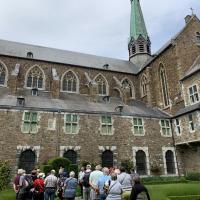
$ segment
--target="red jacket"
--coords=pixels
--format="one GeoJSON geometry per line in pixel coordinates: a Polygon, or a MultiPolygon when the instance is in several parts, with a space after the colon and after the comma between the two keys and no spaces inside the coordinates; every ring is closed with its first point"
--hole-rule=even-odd
{"type": "Polygon", "coordinates": [[[41,178],[39,178],[35,180],[33,184],[33,186],[36,190],[40,192],[44,192],[44,180],[41,178]]]}

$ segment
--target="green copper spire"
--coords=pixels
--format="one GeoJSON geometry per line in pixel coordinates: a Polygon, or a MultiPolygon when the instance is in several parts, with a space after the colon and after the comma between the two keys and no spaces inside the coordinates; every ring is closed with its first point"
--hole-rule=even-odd
{"type": "Polygon", "coordinates": [[[139,0],[131,0],[131,16],[130,33],[130,39],[133,38],[136,40],[137,40],[138,36],[141,35],[146,39],[147,39],[148,35],[145,24],[141,8],[139,0]]]}

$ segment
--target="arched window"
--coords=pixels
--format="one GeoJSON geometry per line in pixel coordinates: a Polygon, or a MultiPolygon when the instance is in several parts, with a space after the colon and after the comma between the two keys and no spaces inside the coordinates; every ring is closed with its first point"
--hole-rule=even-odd
{"type": "Polygon", "coordinates": [[[136,48],[134,44],[132,46],[132,54],[135,54],[136,52],[136,48]]]}
{"type": "Polygon", "coordinates": [[[137,173],[140,175],[145,175],[147,174],[146,159],[146,155],[144,151],[140,150],[136,152],[136,165],[137,173]]]}
{"type": "Polygon", "coordinates": [[[174,153],[170,150],[168,150],[165,155],[166,162],[167,174],[175,174],[175,166],[174,157],[174,153]]]}
{"type": "Polygon", "coordinates": [[[36,88],[40,89],[44,88],[44,75],[42,71],[38,66],[33,66],[35,67],[32,67],[28,73],[27,77],[27,81],[26,86],[29,88],[36,88]]]}
{"type": "Polygon", "coordinates": [[[27,58],[33,58],[33,53],[31,52],[27,52],[27,58]]]}
{"type": "Polygon", "coordinates": [[[122,80],[122,88],[127,90],[128,92],[128,94],[130,98],[134,97],[133,94],[133,86],[131,82],[126,78],[122,80]]]}
{"type": "Polygon", "coordinates": [[[140,42],[138,46],[139,48],[139,52],[142,53],[143,53],[145,49],[144,50],[144,45],[141,41],[141,44],[140,42]]]}
{"type": "Polygon", "coordinates": [[[6,77],[6,70],[4,66],[0,63],[0,85],[3,86],[5,85],[6,77]]]}
{"type": "Polygon", "coordinates": [[[161,64],[159,69],[159,73],[161,86],[162,93],[164,104],[164,106],[168,106],[169,104],[169,97],[167,83],[166,75],[165,70],[163,65],[161,64]]]}
{"type": "Polygon", "coordinates": [[[107,82],[105,78],[101,75],[98,75],[95,79],[96,82],[98,87],[98,94],[102,96],[106,96],[107,94],[107,82]]]}
{"type": "Polygon", "coordinates": [[[109,150],[107,150],[103,152],[102,155],[102,167],[113,167],[113,152],[109,150]]]}
{"type": "Polygon", "coordinates": [[[147,79],[145,75],[143,75],[141,79],[141,93],[142,97],[147,95],[147,79]]]}
{"type": "Polygon", "coordinates": [[[199,45],[200,42],[200,32],[196,32],[196,40],[199,45]]]}
{"type": "Polygon", "coordinates": [[[63,156],[64,157],[70,160],[72,164],[77,164],[77,153],[73,150],[69,150],[65,152],[63,156]]]}
{"type": "Polygon", "coordinates": [[[76,93],[78,89],[78,79],[74,72],[70,71],[66,72],[62,80],[62,90],[68,92],[76,93]]]}
{"type": "Polygon", "coordinates": [[[24,151],[20,154],[18,167],[19,169],[23,168],[22,169],[26,170],[26,173],[30,173],[34,168],[36,163],[36,156],[34,151],[33,153],[33,151],[29,149],[30,150],[26,150],[24,151]]]}

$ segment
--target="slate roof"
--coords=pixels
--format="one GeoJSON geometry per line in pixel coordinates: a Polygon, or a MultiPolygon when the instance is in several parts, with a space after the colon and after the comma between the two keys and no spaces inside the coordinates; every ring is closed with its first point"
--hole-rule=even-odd
{"type": "Polygon", "coordinates": [[[184,115],[188,113],[190,113],[196,110],[200,110],[200,102],[198,103],[197,103],[193,105],[188,106],[179,110],[175,115],[174,118],[178,117],[179,116],[184,115]]]}
{"type": "MultiPolygon", "coordinates": [[[[100,102],[98,103],[89,101],[87,96],[81,95],[70,94],[64,99],[53,99],[45,97],[37,96],[25,96],[25,107],[22,109],[43,111],[56,112],[60,111],[63,112],[87,113],[94,114],[109,114],[113,115],[132,116],[139,116],[157,118],[169,118],[169,115],[155,108],[155,109],[147,107],[144,103],[136,101],[131,105],[123,105],[124,107],[122,113],[121,113],[115,109],[115,108],[123,103],[118,99],[111,99],[110,103],[100,102]]],[[[10,95],[3,95],[0,99],[0,109],[21,109],[17,106],[17,97],[10,95]]]]}
{"type": "Polygon", "coordinates": [[[181,79],[181,81],[182,81],[191,76],[195,73],[199,71],[200,71],[200,57],[199,55],[193,64],[190,68],[184,75],[181,79]]]}
{"type": "Polygon", "coordinates": [[[125,73],[136,74],[138,71],[137,67],[129,61],[117,59],[98,56],[75,52],[65,50],[61,50],[53,48],[38,46],[34,45],[15,42],[4,40],[0,40],[0,54],[3,55],[18,57],[23,58],[27,58],[27,53],[32,51],[33,55],[33,59],[37,60],[48,61],[50,62],[66,64],[78,66],[85,67],[89,68],[102,69],[105,64],[109,64],[108,69],[110,71],[124,72],[125,73]]]}

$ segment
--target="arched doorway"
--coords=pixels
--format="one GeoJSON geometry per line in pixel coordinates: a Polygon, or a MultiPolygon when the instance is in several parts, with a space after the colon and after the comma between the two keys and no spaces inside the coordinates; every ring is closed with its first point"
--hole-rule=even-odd
{"type": "Polygon", "coordinates": [[[147,174],[146,159],[146,155],[144,151],[140,150],[136,152],[136,165],[137,173],[140,175],[145,175],[147,174]]]}
{"type": "Polygon", "coordinates": [[[18,168],[21,169],[19,168],[26,170],[26,173],[30,173],[34,168],[36,163],[36,156],[35,152],[30,149],[28,150],[26,150],[21,153],[19,159],[19,163],[18,168]]]}
{"type": "Polygon", "coordinates": [[[174,155],[172,151],[170,150],[168,150],[165,155],[166,162],[166,166],[167,174],[175,174],[175,168],[174,155]]]}
{"type": "Polygon", "coordinates": [[[109,150],[107,150],[103,152],[102,155],[102,167],[113,167],[113,152],[109,150]]]}
{"type": "Polygon", "coordinates": [[[72,164],[77,164],[77,153],[73,150],[67,150],[69,151],[65,151],[63,157],[64,157],[70,160],[72,164]]]}

